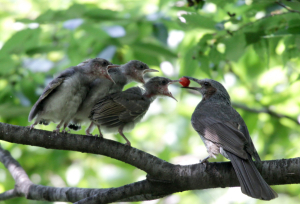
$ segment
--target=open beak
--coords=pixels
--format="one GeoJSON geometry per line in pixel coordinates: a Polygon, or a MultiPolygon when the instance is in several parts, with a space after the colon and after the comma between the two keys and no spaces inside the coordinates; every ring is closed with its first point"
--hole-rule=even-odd
{"type": "Polygon", "coordinates": [[[160,72],[158,70],[152,69],[147,69],[145,70],[144,70],[143,74],[150,72],[160,72]]]}
{"type": "Polygon", "coordinates": [[[107,66],[107,70],[109,70],[111,68],[119,68],[120,66],[121,65],[117,65],[113,64],[114,65],[109,65],[107,66]]]}
{"type": "Polygon", "coordinates": [[[176,98],[174,97],[170,91],[169,91],[166,93],[163,94],[172,98],[177,102],[178,102],[176,98]]]}
{"type": "Polygon", "coordinates": [[[168,85],[181,81],[179,80],[173,80],[171,81],[167,84],[167,85],[164,90],[164,95],[168,96],[172,98],[177,102],[179,102],[177,100],[168,89],[168,85]]]}
{"type": "Polygon", "coordinates": [[[115,82],[108,73],[105,75],[104,74],[105,78],[106,78],[113,82],[115,85],[116,83],[115,82]]]}
{"type": "Polygon", "coordinates": [[[105,70],[105,73],[103,74],[105,78],[109,79],[111,81],[115,84],[117,84],[115,82],[111,77],[108,72],[108,69],[112,67],[108,67],[112,65],[108,65],[105,70]]]}

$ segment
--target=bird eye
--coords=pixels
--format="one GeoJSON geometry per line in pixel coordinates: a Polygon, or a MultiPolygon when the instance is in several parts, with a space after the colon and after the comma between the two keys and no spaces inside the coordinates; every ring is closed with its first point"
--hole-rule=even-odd
{"type": "Polygon", "coordinates": [[[208,82],[204,82],[204,83],[205,86],[209,86],[209,83],[208,82]]]}
{"type": "Polygon", "coordinates": [[[143,69],[144,67],[144,65],[140,65],[140,68],[143,69]]]}
{"type": "Polygon", "coordinates": [[[107,66],[108,64],[108,62],[107,61],[103,61],[102,65],[103,63],[103,66],[107,66]]]}
{"type": "Polygon", "coordinates": [[[162,83],[162,85],[166,85],[168,82],[165,80],[163,80],[162,83]]]}

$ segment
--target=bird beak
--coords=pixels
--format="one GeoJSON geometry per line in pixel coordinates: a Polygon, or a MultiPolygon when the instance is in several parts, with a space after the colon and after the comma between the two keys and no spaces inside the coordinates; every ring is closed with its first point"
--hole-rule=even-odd
{"type": "Polygon", "coordinates": [[[178,102],[176,98],[174,97],[170,91],[168,91],[168,92],[164,94],[164,95],[168,96],[172,98],[177,102],[178,102]]]}
{"type": "Polygon", "coordinates": [[[158,70],[152,69],[147,69],[146,70],[145,69],[143,73],[145,73],[143,74],[150,72],[160,72],[158,70]]]}
{"type": "MultiPolygon", "coordinates": [[[[182,76],[196,82],[197,83],[201,86],[200,82],[201,81],[197,79],[192,77],[186,76],[182,76]]],[[[180,87],[183,88],[195,90],[198,90],[200,88],[198,87],[180,87]]]]}
{"type": "Polygon", "coordinates": [[[109,65],[107,66],[107,70],[111,69],[112,68],[119,68],[120,66],[121,65],[117,65],[113,64],[114,65],[109,65]]]}
{"type": "Polygon", "coordinates": [[[172,98],[177,102],[179,102],[177,100],[168,89],[168,85],[181,81],[179,80],[173,80],[171,81],[166,85],[164,91],[163,89],[163,94],[172,98]]]}
{"type": "Polygon", "coordinates": [[[167,84],[172,84],[178,82],[180,82],[180,80],[173,80],[167,84]]]}
{"type": "Polygon", "coordinates": [[[148,72],[160,72],[158,70],[152,69],[147,69],[142,72],[138,72],[136,78],[137,76],[137,78],[141,83],[145,84],[145,82],[143,76],[145,74],[148,72]]]}
{"type": "Polygon", "coordinates": [[[196,83],[200,84],[201,80],[191,77],[187,76],[182,76],[184,77],[196,82],[196,83]]]}
{"type": "Polygon", "coordinates": [[[112,65],[108,65],[106,68],[105,70],[104,68],[105,72],[103,75],[104,77],[111,81],[115,84],[117,84],[115,82],[111,77],[108,72],[108,69],[112,67],[108,67],[112,65]]]}
{"type": "Polygon", "coordinates": [[[116,83],[115,82],[108,73],[105,75],[103,76],[108,79],[114,83],[115,85],[116,83]]]}

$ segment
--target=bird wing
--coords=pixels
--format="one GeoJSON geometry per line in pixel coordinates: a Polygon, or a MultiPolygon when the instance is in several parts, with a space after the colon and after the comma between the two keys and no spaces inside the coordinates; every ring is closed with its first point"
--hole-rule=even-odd
{"type": "Polygon", "coordinates": [[[249,141],[247,146],[246,147],[247,152],[252,156],[254,157],[255,161],[259,162],[260,164],[261,162],[260,156],[259,156],[255,147],[249,133],[247,126],[244,124],[239,126],[239,130],[245,135],[248,141],[249,141]]]}
{"type": "Polygon", "coordinates": [[[32,108],[29,114],[28,120],[31,121],[36,115],[43,107],[43,102],[47,97],[51,93],[64,82],[65,79],[72,76],[75,72],[74,68],[73,67],[66,70],[61,73],[48,84],[44,90],[42,94],[32,108]]]}
{"type": "Polygon", "coordinates": [[[214,143],[218,144],[224,149],[244,159],[248,158],[245,150],[245,146],[248,142],[245,136],[238,128],[238,123],[230,122],[223,122],[213,117],[205,116],[198,117],[192,117],[192,124],[195,130],[206,139],[214,143]]]}
{"type": "Polygon", "coordinates": [[[137,87],[133,87],[125,91],[110,95],[106,97],[97,103],[93,108],[91,112],[90,119],[99,123],[102,125],[109,127],[117,127],[125,123],[132,122],[141,115],[146,112],[150,104],[142,95],[141,89],[137,87]]]}

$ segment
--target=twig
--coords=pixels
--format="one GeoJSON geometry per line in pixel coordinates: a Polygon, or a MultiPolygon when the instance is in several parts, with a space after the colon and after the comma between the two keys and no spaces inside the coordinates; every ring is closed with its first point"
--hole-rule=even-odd
{"type": "Polygon", "coordinates": [[[278,1],[276,1],[277,4],[286,9],[290,12],[299,13],[300,15],[300,11],[294,10],[288,7],[282,3],[278,1]]]}
{"type": "Polygon", "coordinates": [[[277,113],[273,111],[268,108],[260,109],[250,108],[244,105],[232,102],[232,106],[251,112],[258,113],[266,113],[274,117],[279,118],[287,118],[296,123],[297,124],[299,124],[298,120],[292,117],[285,115],[277,113]]]}

